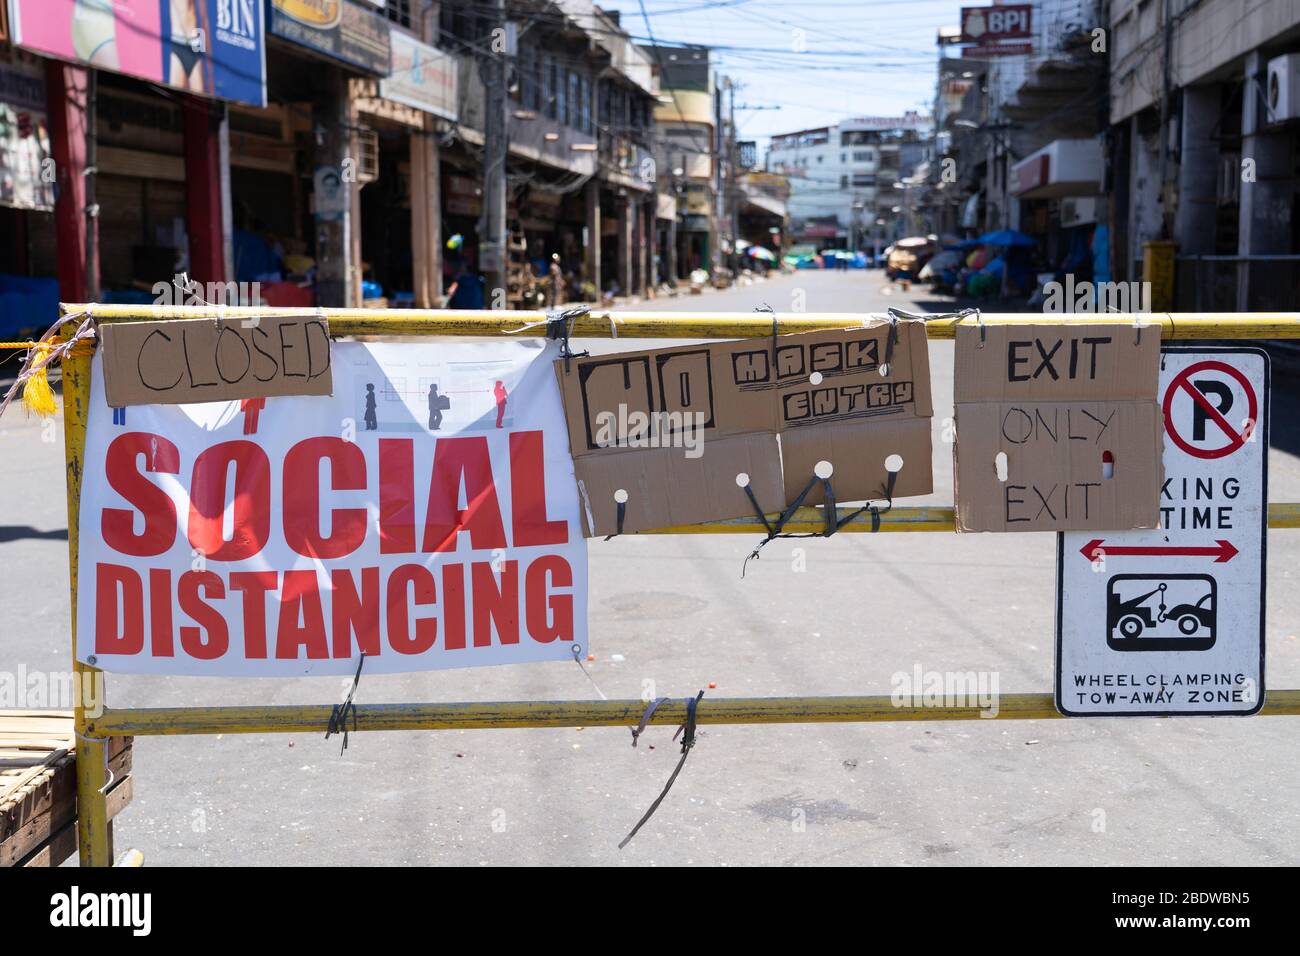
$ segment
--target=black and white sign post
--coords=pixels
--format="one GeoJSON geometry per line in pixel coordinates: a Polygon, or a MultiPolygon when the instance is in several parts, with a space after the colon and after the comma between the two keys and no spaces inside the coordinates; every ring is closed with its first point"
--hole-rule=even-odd
{"type": "MultiPolygon", "coordinates": [[[[1163,352],[1159,396],[1164,416],[1164,479],[1161,496],[1161,529],[1061,534],[1058,539],[1056,706],[1067,716],[1251,715],[1262,707],[1264,686],[1264,591],[1266,547],[1269,359],[1261,349],[1166,348],[1163,352]]],[[[1122,461],[1099,463],[1103,481],[1125,466],[1122,461]]]]}

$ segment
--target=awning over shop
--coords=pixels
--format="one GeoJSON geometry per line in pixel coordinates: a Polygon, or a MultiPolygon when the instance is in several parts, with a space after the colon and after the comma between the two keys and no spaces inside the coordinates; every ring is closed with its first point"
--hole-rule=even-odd
{"type": "Polygon", "coordinates": [[[1009,186],[1011,194],[1021,199],[1038,199],[1100,194],[1103,165],[1101,143],[1097,138],[1081,139],[1059,139],[1036,151],[1013,166],[1009,186]]]}

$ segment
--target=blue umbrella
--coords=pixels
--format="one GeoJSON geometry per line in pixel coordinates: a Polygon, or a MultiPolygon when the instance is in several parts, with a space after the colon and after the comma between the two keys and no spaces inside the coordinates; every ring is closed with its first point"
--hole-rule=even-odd
{"type": "Polygon", "coordinates": [[[981,235],[976,241],[981,244],[990,245],[997,247],[1026,246],[1036,245],[1037,240],[1030,236],[1014,230],[1001,230],[981,235]]]}

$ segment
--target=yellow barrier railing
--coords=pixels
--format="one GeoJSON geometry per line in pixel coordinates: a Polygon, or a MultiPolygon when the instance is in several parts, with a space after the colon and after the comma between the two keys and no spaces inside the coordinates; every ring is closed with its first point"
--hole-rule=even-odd
{"type": "MultiPolygon", "coordinates": [[[[106,740],[112,736],[312,732],[326,727],[332,705],[150,708],[106,708],[97,714],[86,711],[79,694],[76,712],[80,862],[84,865],[111,866],[106,800],[106,740]]],[[[641,719],[644,701],[540,701],[356,705],[357,730],[464,729],[632,725],[641,719]]],[[[697,721],[703,724],[814,723],[978,719],[989,711],[967,706],[896,706],[889,696],[704,699],[698,704],[697,721]]],[[[332,335],[466,336],[545,335],[545,314],[540,312],[326,309],[332,335]]],[[[705,315],[597,310],[573,322],[574,338],[739,338],[772,335],[775,320],[768,313],[716,313],[705,315]]],[[[77,348],[62,362],[70,571],[73,614],[73,666],[78,688],[93,680],[103,701],[103,672],[76,661],[75,626],[78,571],[78,517],[90,387],[90,350],[77,348]]],[[[1253,313],[1237,318],[1214,314],[1070,315],[1068,324],[1140,321],[1170,340],[1300,339],[1300,313],[1253,313]]],[[[64,305],[64,315],[92,311],[100,321],[318,314],[316,309],[194,306],[64,305]]],[[[880,532],[954,530],[951,507],[894,508],[881,516],[880,532]]],[[[1053,719],[1059,717],[1052,694],[1014,694],[998,696],[996,719],[1053,719]]],[[[868,317],[860,314],[795,314],[775,318],[780,333],[857,327],[868,317]]],[[[953,339],[957,323],[1051,322],[1051,315],[989,314],[978,317],[934,319],[926,324],[929,338],[953,339]]],[[[767,530],[753,517],[643,533],[702,534],[756,534],[767,530]]],[[[1260,715],[1300,715],[1300,690],[1268,690],[1260,715]]],[[[1269,528],[1300,528],[1300,503],[1270,503],[1269,528]]],[[[802,508],[784,527],[790,532],[817,532],[826,527],[821,508],[802,508]]],[[[661,704],[649,722],[656,724],[680,724],[686,715],[683,700],[661,704]]],[[[843,532],[871,531],[869,517],[843,525],[843,532]]]]}

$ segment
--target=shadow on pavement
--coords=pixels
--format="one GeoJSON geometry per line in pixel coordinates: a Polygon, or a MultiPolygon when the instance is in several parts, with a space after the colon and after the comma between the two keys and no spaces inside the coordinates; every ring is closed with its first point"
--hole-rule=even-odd
{"type": "Polygon", "coordinates": [[[0,526],[0,543],[6,543],[19,540],[31,539],[44,540],[60,540],[65,541],[69,538],[67,528],[44,531],[39,531],[29,526],[23,525],[21,526],[0,526]]]}

